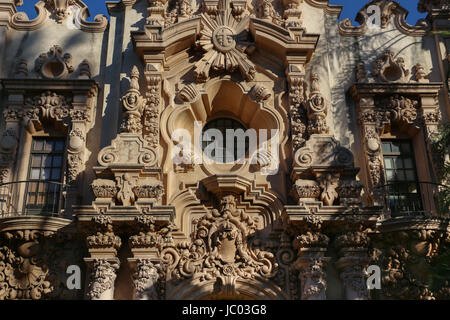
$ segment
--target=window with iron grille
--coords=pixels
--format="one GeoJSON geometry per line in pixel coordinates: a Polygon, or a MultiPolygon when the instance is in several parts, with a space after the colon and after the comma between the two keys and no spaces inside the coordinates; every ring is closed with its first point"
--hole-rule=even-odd
{"type": "Polygon", "coordinates": [[[61,200],[62,185],[61,184],[63,176],[63,163],[65,147],[64,139],[50,138],[33,138],[28,176],[28,182],[26,188],[26,192],[25,207],[28,214],[44,214],[52,215],[58,213],[61,200]]]}
{"type": "Polygon", "coordinates": [[[383,154],[388,196],[391,212],[393,216],[408,215],[412,215],[417,214],[423,211],[423,207],[420,194],[420,187],[418,183],[416,166],[415,164],[413,147],[411,141],[407,140],[385,140],[382,142],[383,148],[383,154]]]}
{"type": "MultiPolygon", "coordinates": [[[[206,124],[203,129],[204,138],[202,146],[202,150],[204,151],[206,147],[214,141],[214,137],[212,134],[211,138],[207,133],[207,130],[212,129],[216,129],[220,131],[222,135],[223,139],[222,157],[217,160],[223,163],[232,162],[239,160],[239,155],[242,154],[248,155],[249,146],[249,142],[247,138],[245,140],[245,145],[239,145],[237,138],[234,139],[234,146],[227,145],[227,130],[234,130],[234,132],[239,129],[241,129],[245,132],[247,129],[239,122],[233,119],[227,118],[220,118],[211,121],[206,124]],[[232,161],[228,161],[231,157],[232,161]]],[[[216,157],[215,150],[210,154],[214,158],[216,157]]]]}

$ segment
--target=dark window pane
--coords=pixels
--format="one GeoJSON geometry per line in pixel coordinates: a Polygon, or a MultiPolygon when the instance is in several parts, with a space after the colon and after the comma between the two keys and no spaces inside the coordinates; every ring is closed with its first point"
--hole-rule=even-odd
{"type": "Polygon", "coordinates": [[[50,156],[44,155],[43,158],[43,162],[42,160],[43,166],[43,167],[47,167],[47,168],[52,166],[52,157],[50,156]]]}
{"type": "Polygon", "coordinates": [[[395,168],[399,169],[403,168],[403,162],[401,158],[399,157],[398,157],[394,159],[394,164],[395,168]]]}
{"type": "Polygon", "coordinates": [[[383,152],[386,153],[390,153],[391,151],[391,144],[388,142],[383,142],[382,147],[383,145],[383,152]]]}
{"type": "Polygon", "coordinates": [[[415,181],[416,177],[415,176],[415,171],[413,170],[406,170],[406,180],[411,181],[415,181]]]}
{"type": "Polygon", "coordinates": [[[411,147],[409,143],[403,143],[401,146],[401,150],[402,154],[408,155],[411,154],[411,147]]]}
{"type": "Polygon", "coordinates": [[[52,166],[55,167],[62,167],[62,156],[56,156],[54,157],[53,158],[53,162],[52,166]]]}
{"type": "Polygon", "coordinates": [[[54,142],[56,143],[55,144],[54,151],[59,152],[65,151],[64,150],[64,141],[58,140],[54,142]]]}
{"type": "Polygon", "coordinates": [[[52,169],[51,178],[51,180],[57,181],[55,180],[60,180],[61,176],[61,170],[58,168],[54,168],[56,169],[52,169]]]}
{"type": "Polygon", "coordinates": [[[397,143],[393,142],[392,145],[392,152],[395,153],[399,153],[400,151],[399,143],[397,143]]]}

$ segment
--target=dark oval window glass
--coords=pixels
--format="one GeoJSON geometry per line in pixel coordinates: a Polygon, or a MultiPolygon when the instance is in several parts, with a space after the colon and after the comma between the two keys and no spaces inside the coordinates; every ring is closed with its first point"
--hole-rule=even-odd
{"type": "Polygon", "coordinates": [[[211,156],[210,158],[220,163],[229,163],[234,162],[248,155],[249,144],[248,137],[245,137],[244,144],[235,134],[241,132],[245,133],[247,129],[238,121],[230,118],[218,118],[209,122],[203,127],[202,134],[203,138],[202,143],[202,149],[205,153],[207,147],[215,149],[211,152],[207,152],[205,156],[211,156]],[[222,137],[222,143],[216,141],[217,135],[219,132],[222,137]],[[227,130],[232,130],[233,135],[227,137],[227,130]],[[217,143],[217,149],[212,147],[217,143]],[[216,155],[216,151],[220,153],[216,155]],[[222,147],[220,148],[221,143],[222,147]]]}

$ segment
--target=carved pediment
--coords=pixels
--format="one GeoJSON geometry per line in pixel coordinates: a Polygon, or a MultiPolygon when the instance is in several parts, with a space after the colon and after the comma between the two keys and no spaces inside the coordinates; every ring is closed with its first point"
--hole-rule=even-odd
{"type": "Polygon", "coordinates": [[[409,12],[395,1],[389,0],[373,0],[366,4],[358,13],[355,20],[359,23],[359,26],[353,26],[351,19],[344,19],[339,24],[339,34],[346,36],[362,36],[371,28],[376,27],[374,28],[386,29],[389,25],[393,18],[397,29],[404,34],[418,36],[422,36],[428,33],[431,29],[430,25],[426,20],[420,19],[415,26],[411,26],[406,21],[406,17],[409,12]]]}
{"type": "Polygon", "coordinates": [[[143,167],[147,166],[151,167],[156,165],[157,159],[155,150],[149,147],[147,142],[141,137],[131,134],[122,134],[112,141],[111,146],[104,148],[99,154],[98,161],[103,167],[120,166],[134,166],[138,165],[143,167]]]}
{"type": "MultiPolygon", "coordinates": [[[[60,24],[64,22],[69,23],[76,28],[86,32],[104,32],[108,24],[107,18],[103,15],[99,15],[95,16],[94,21],[86,21],[90,16],[89,10],[86,4],[80,0],[42,0],[36,3],[35,7],[37,14],[36,18],[30,20],[28,16],[25,12],[17,12],[12,16],[10,24],[14,29],[24,31],[30,31],[37,30],[47,22],[49,17],[55,20],[60,24]],[[73,18],[69,21],[69,17],[73,18]]],[[[23,1],[17,1],[15,6],[21,6],[23,1]]]]}

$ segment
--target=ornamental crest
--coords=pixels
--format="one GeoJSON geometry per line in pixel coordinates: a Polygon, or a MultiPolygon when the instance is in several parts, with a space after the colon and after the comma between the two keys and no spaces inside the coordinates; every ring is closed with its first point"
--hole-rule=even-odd
{"type": "Polygon", "coordinates": [[[214,209],[201,218],[193,221],[195,227],[191,244],[185,242],[179,244],[176,248],[170,247],[163,250],[162,255],[164,260],[169,263],[169,268],[177,279],[194,277],[200,274],[200,281],[211,280],[217,278],[235,278],[240,277],[248,279],[260,276],[267,278],[273,277],[278,266],[272,253],[263,251],[258,248],[252,248],[247,239],[250,234],[256,231],[258,219],[249,216],[242,210],[236,209],[236,201],[233,195],[223,196],[220,202],[220,210],[214,209]]]}
{"type": "Polygon", "coordinates": [[[218,7],[218,14],[212,18],[206,14],[201,15],[202,30],[197,45],[205,52],[201,60],[196,63],[194,73],[198,82],[204,82],[209,78],[211,70],[217,72],[233,72],[238,69],[246,81],[253,81],[256,72],[255,65],[248,59],[247,54],[251,54],[254,50],[254,46],[248,41],[247,30],[249,19],[247,16],[238,22],[233,16],[229,0],[220,0],[218,7]]]}

